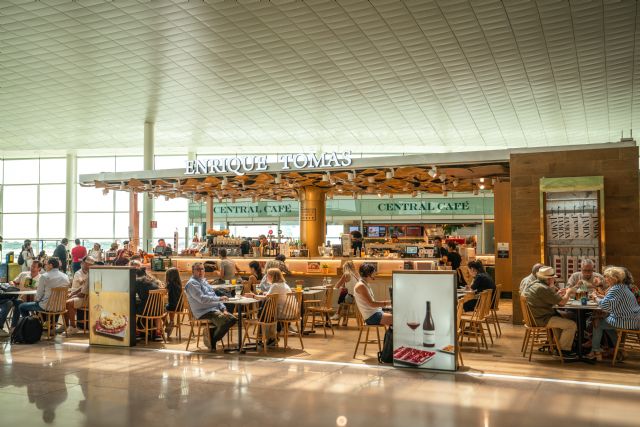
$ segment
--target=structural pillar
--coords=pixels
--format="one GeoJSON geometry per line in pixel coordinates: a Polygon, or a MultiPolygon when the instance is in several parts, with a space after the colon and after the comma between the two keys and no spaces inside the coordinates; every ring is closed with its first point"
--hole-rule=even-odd
{"type": "Polygon", "coordinates": [[[129,195],[130,199],[129,200],[130,207],[129,214],[129,226],[130,248],[133,252],[137,252],[137,251],[140,246],[139,223],[138,198],[136,192],[130,192],[129,195]]]}
{"type": "MultiPolygon", "coordinates": [[[[152,246],[151,242],[153,238],[151,226],[151,221],[153,218],[153,200],[147,197],[143,197],[143,238],[142,247],[145,251],[149,252],[152,246]]],[[[144,122],[144,171],[150,171],[154,169],[154,124],[149,122],[144,122]]]]}
{"type": "Polygon", "coordinates": [[[318,246],[324,246],[326,234],[326,208],[325,191],[318,187],[309,186],[303,188],[300,192],[300,232],[301,240],[308,248],[310,257],[314,257],[319,255],[318,246]]]}
{"type": "Polygon", "coordinates": [[[202,237],[204,237],[209,229],[213,229],[214,225],[214,197],[209,195],[206,199],[206,231],[205,229],[202,237]]]}
{"type": "Polygon", "coordinates": [[[75,153],[73,154],[67,154],[66,159],[66,193],[65,216],[65,237],[71,241],[73,241],[76,237],[76,210],[77,188],[77,157],[75,153]]]}

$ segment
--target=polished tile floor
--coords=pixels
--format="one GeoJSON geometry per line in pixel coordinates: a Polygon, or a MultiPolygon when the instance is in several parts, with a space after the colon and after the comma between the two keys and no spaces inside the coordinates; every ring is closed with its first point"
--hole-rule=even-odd
{"type": "Polygon", "coordinates": [[[378,366],[337,362],[315,362],[305,359],[187,353],[179,350],[90,348],[85,344],[58,340],[29,346],[10,346],[6,341],[0,342],[0,426],[32,426],[48,424],[68,427],[79,426],[273,426],[472,426],[636,426],[640,417],[640,385],[559,379],[541,376],[507,374],[473,370],[456,374],[419,372],[378,366]]]}

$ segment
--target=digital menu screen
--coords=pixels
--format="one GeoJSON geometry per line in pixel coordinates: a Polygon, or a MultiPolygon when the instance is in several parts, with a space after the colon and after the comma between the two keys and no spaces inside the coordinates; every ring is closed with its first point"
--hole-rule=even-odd
{"type": "Polygon", "coordinates": [[[379,237],[380,235],[380,231],[378,226],[369,226],[367,227],[368,237],[379,237]]]}

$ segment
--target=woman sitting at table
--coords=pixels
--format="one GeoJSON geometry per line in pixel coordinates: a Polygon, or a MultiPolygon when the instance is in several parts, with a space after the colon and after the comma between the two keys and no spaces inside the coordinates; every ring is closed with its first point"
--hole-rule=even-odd
{"type": "MultiPolygon", "coordinates": [[[[274,267],[267,270],[266,279],[270,286],[265,296],[272,295],[277,295],[276,319],[281,319],[284,311],[287,299],[287,294],[291,293],[291,289],[286,283],[283,275],[279,268],[274,267]]],[[[275,345],[277,337],[275,328],[271,327],[267,327],[266,334],[269,338],[267,342],[268,346],[275,345]]],[[[247,294],[248,297],[253,297],[253,294],[247,294]]],[[[278,322],[278,332],[280,327],[278,322]]]]}
{"type": "Polygon", "coordinates": [[[603,335],[603,331],[607,333],[615,344],[617,338],[615,328],[636,330],[640,329],[640,307],[628,286],[623,283],[625,277],[625,273],[623,269],[619,267],[607,267],[603,274],[608,289],[604,298],[600,298],[594,290],[592,297],[598,304],[600,309],[608,313],[607,317],[600,320],[593,330],[592,350],[588,357],[593,358],[598,360],[602,360],[601,342],[603,335]]]}
{"type": "Polygon", "coordinates": [[[258,261],[252,261],[249,263],[250,275],[248,280],[244,282],[244,293],[255,293],[256,286],[259,285],[263,277],[262,269],[258,261]]]}
{"type": "MultiPolygon", "coordinates": [[[[493,290],[495,293],[496,287],[491,277],[487,274],[481,261],[475,260],[468,263],[468,268],[473,280],[472,284],[466,286],[466,290],[473,290],[477,294],[489,289],[493,290]]],[[[478,299],[472,299],[466,302],[465,302],[463,307],[465,312],[469,312],[475,309],[478,299]]]]}
{"type": "Polygon", "coordinates": [[[383,312],[382,308],[390,305],[391,301],[376,301],[372,290],[368,282],[375,279],[376,269],[376,265],[369,263],[364,263],[359,267],[360,279],[356,284],[354,288],[354,296],[357,307],[367,325],[391,325],[393,320],[392,314],[383,312]]]}
{"type": "Polygon", "coordinates": [[[182,307],[178,307],[178,302],[182,293],[183,289],[182,283],[178,269],[174,267],[167,269],[165,278],[166,282],[166,287],[168,294],[168,304],[166,305],[166,309],[169,313],[169,321],[165,327],[165,331],[168,336],[170,335],[174,327],[174,322],[175,312],[182,307]]]}
{"type": "MultiPolygon", "coordinates": [[[[268,292],[271,284],[268,281],[268,274],[265,274],[262,278],[259,285],[258,285],[256,290],[260,289],[260,292],[264,293],[268,292]]],[[[265,266],[265,271],[269,272],[268,271],[273,268],[276,268],[280,270],[280,265],[281,265],[280,261],[276,260],[269,260],[265,266]]]]}
{"type": "Polygon", "coordinates": [[[339,320],[342,313],[343,315],[343,326],[346,326],[348,319],[345,312],[348,308],[347,304],[354,304],[354,289],[360,278],[353,262],[349,260],[343,266],[343,275],[336,284],[335,288],[340,290],[338,301],[339,306],[338,311],[331,319],[334,320],[339,320]]]}

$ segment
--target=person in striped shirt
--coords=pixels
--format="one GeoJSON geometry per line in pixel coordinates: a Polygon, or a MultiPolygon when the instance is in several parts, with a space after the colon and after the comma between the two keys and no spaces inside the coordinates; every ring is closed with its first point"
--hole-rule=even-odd
{"type": "Polygon", "coordinates": [[[640,329],[640,307],[633,294],[627,285],[623,283],[626,275],[624,269],[617,267],[608,267],[604,272],[604,277],[608,290],[606,294],[603,298],[598,297],[595,291],[591,295],[598,304],[600,309],[608,313],[608,316],[600,321],[593,331],[593,345],[592,350],[588,357],[602,360],[601,341],[605,331],[615,343],[617,340],[615,328],[626,329],[640,329]]]}

